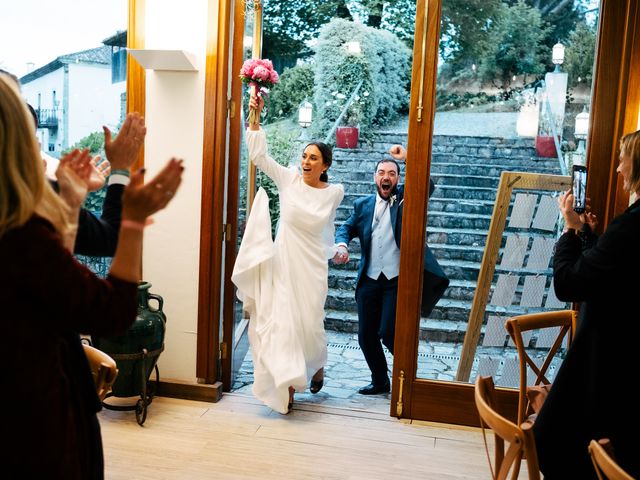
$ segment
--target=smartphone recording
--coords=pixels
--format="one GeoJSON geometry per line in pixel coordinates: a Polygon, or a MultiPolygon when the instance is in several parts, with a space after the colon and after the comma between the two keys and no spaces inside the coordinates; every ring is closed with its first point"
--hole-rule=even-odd
{"type": "Polygon", "coordinates": [[[586,196],[587,174],[587,168],[582,165],[574,165],[572,171],[572,191],[574,198],[573,208],[576,213],[584,213],[586,208],[586,196]]]}

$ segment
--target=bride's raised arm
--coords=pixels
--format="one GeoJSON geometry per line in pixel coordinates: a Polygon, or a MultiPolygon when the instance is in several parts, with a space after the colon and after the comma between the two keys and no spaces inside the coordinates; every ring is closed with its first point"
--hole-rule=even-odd
{"type": "MultiPolygon", "coordinates": [[[[296,174],[294,171],[281,165],[269,156],[265,132],[260,127],[260,123],[250,123],[246,136],[247,145],[248,147],[249,159],[275,182],[279,189],[283,183],[292,181],[296,174]]],[[[264,99],[253,95],[250,102],[250,108],[255,108],[258,112],[256,118],[260,119],[260,113],[264,105],[264,99]]]]}

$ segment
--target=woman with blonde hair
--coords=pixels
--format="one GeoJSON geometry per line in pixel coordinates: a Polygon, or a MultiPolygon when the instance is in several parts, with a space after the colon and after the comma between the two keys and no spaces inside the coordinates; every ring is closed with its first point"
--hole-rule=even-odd
{"type": "Polygon", "coordinates": [[[2,310],[3,334],[0,341],[0,359],[3,394],[0,400],[0,420],[6,442],[0,454],[4,471],[19,473],[20,478],[49,478],[82,479],[103,477],[103,461],[100,431],[96,413],[101,407],[79,336],[83,334],[115,335],[123,331],[135,320],[137,283],[139,279],[143,230],[149,216],[167,205],[181,182],[182,169],[181,160],[172,159],[152,181],[143,186],[142,172],[135,173],[124,193],[121,230],[117,249],[108,278],[101,280],[72,258],[79,209],[86,195],[90,168],[89,153],[74,151],[62,160],[58,172],[62,196],[57,196],[46,180],[31,117],[13,81],[0,73],[0,303],[2,310]]]}
{"type": "Polygon", "coordinates": [[[594,218],[577,214],[573,208],[573,194],[569,192],[560,196],[559,203],[566,227],[556,246],[554,258],[554,284],[557,297],[565,302],[581,302],[579,324],[571,346],[534,425],[540,467],[545,479],[596,478],[588,453],[588,445],[592,439],[610,438],[620,466],[635,478],[640,478],[637,432],[639,427],[636,398],[629,391],[629,384],[633,381],[637,356],[636,350],[640,332],[637,298],[638,287],[636,276],[640,269],[640,199],[640,130],[622,137],[620,144],[620,161],[617,168],[626,191],[637,196],[635,202],[613,220],[591,248],[584,249],[580,236],[584,223],[594,225],[594,218]]]}

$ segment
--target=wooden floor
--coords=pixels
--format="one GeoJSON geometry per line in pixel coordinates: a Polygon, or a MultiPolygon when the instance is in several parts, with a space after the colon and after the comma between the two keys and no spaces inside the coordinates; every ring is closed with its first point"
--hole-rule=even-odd
{"type": "Polygon", "coordinates": [[[156,397],[149,408],[146,422],[142,428],[136,423],[134,413],[103,410],[100,414],[105,455],[105,475],[107,479],[334,479],[489,479],[490,475],[480,429],[401,421],[384,414],[312,405],[297,404],[288,416],[275,413],[250,396],[228,394],[215,404],[156,397]]]}

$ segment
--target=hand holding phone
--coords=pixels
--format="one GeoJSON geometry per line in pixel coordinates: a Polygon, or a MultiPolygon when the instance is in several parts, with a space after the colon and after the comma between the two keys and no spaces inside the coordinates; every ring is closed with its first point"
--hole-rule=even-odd
{"type": "Polygon", "coordinates": [[[586,206],[587,167],[581,165],[574,165],[572,169],[572,191],[574,199],[573,208],[575,212],[581,214],[585,212],[586,206]]]}

